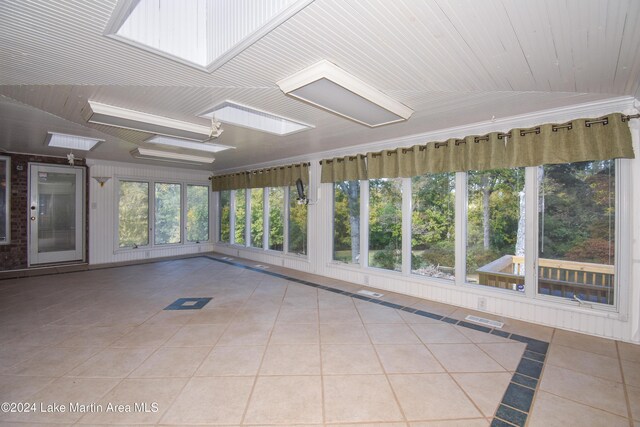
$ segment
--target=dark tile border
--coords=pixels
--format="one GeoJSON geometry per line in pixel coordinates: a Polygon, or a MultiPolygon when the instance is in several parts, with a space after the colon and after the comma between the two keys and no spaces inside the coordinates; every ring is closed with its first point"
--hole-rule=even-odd
{"type": "Polygon", "coordinates": [[[531,406],[539,385],[541,375],[549,345],[547,342],[508,332],[428,312],[351,292],[338,289],[295,278],[282,274],[246,265],[241,263],[205,255],[204,257],[218,262],[276,277],[376,304],[455,325],[517,341],[526,344],[526,348],[492,421],[491,427],[512,426],[525,426],[531,406]]]}

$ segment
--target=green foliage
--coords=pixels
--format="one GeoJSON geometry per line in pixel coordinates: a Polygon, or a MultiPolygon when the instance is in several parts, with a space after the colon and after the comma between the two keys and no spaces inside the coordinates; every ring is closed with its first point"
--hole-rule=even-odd
{"type": "Polygon", "coordinates": [[[401,264],[401,255],[397,255],[402,249],[402,196],[400,179],[375,179],[369,181],[369,251],[379,251],[372,257],[370,262],[371,266],[398,270],[401,264]]]}
{"type": "Polygon", "coordinates": [[[219,216],[220,220],[219,227],[220,232],[219,241],[222,242],[229,243],[230,241],[231,230],[230,229],[230,193],[232,193],[228,190],[226,191],[221,191],[219,194],[219,216]]]}
{"type": "Polygon", "coordinates": [[[192,242],[203,242],[209,240],[209,187],[205,186],[187,185],[187,241],[192,242]]]}
{"type": "Polygon", "coordinates": [[[142,182],[137,182],[121,181],[119,191],[119,247],[143,246],[148,244],[149,218],[149,197],[148,199],[149,188],[148,183],[142,182]]]}
{"type": "Polygon", "coordinates": [[[235,238],[234,242],[240,245],[244,245],[246,241],[245,239],[246,231],[246,208],[245,189],[235,190],[235,238]]]}
{"type": "Polygon", "coordinates": [[[412,177],[412,257],[411,265],[412,271],[424,274],[420,269],[427,269],[431,272],[435,272],[438,266],[455,267],[455,173],[441,173],[412,177]]]}
{"type": "Polygon", "coordinates": [[[614,258],[615,191],[615,161],[609,160],[544,166],[544,176],[540,192],[540,204],[543,208],[540,213],[539,222],[540,258],[561,259],[612,265],[614,258]]]}
{"type": "Polygon", "coordinates": [[[334,259],[345,262],[349,262],[353,263],[357,262],[360,252],[359,242],[360,236],[360,185],[359,181],[346,181],[335,183],[334,190],[334,259]],[[347,256],[338,255],[344,251],[349,251],[347,256]]]}
{"type": "Polygon", "coordinates": [[[155,224],[154,228],[155,234],[155,244],[162,244],[179,243],[181,238],[180,232],[181,212],[181,184],[155,183],[155,224]]]}
{"type": "MultiPolygon", "coordinates": [[[[297,203],[297,191],[295,186],[289,188],[290,193],[289,224],[289,245],[288,249],[290,253],[305,254],[307,253],[307,205],[297,203]]],[[[307,190],[305,187],[305,193],[307,190]]]]}
{"type": "Polygon", "coordinates": [[[263,215],[264,207],[263,197],[264,191],[263,187],[250,190],[251,215],[250,228],[251,246],[261,248],[263,247],[264,225],[263,215]]]}
{"type": "Polygon", "coordinates": [[[520,215],[520,198],[519,193],[524,190],[524,168],[516,168],[474,172],[468,172],[467,248],[467,272],[472,273],[480,267],[506,254],[514,255],[517,238],[518,222],[520,215]],[[489,246],[485,248],[485,204],[488,200],[488,236],[489,246]]]}
{"type": "Polygon", "coordinates": [[[269,188],[269,249],[283,251],[284,237],[284,190],[283,186],[278,188],[269,188]]]}

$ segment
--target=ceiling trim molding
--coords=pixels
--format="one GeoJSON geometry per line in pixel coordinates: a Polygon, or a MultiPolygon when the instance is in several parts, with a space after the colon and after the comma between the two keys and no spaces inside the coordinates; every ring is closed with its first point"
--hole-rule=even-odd
{"type": "Polygon", "coordinates": [[[636,99],[630,96],[625,96],[598,101],[551,109],[475,123],[397,138],[390,139],[336,149],[285,158],[272,161],[247,165],[239,167],[215,170],[215,175],[239,171],[256,169],[284,164],[318,160],[349,155],[359,154],[415,145],[433,141],[440,141],[452,138],[459,138],[471,135],[482,135],[492,132],[503,132],[515,128],[526,128],[543,123],[564,122],[579,118],[596,117],[633,108],[636,99]]]}
{"type": "Polygon", "coordinates": [[[89,168],[94,167],[102,167],[125,168],[138,170],[153,171],[163,170],[169,172],[174,172],[184,173],[199,178],[199,177],[208,178],[212,173],[211,171],[203,170],[196,170],[185,167],[161,165],[157,165],[145,164],[132,161],[133,162],[127,162],[104,160],[89,158],[85,159],[86,164],[89,168]]]}

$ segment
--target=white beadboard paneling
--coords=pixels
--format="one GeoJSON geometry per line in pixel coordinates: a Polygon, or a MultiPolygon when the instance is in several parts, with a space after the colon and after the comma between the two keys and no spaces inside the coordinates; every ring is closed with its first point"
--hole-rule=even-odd
{"type": "MultiPolygon", "coordinates": [[[[137,166],[124,163],[93,161],[89,160],[89,177],[99,176],[112,178],[101,187],[95,179],[89,178],[89,264],[100,264],[180,255],[211,251],[214,244],[194,244],[165,246],[150,248],[141,248],[134,250],[117,250],[114,238],[118,235],[115,212],[117,208],[118,198],[117,178],[136,178],[148,180],[157,180],[208,184],[208,174],[204,172],[173,168],[151,167],[137,166]]],[[[151,221],[153,217],[151,212],[151,221]]]]}

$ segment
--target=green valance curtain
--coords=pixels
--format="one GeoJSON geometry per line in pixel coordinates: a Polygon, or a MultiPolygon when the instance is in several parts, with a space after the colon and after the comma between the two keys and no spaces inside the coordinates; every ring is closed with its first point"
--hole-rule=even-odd
{"type": "MultiPolygon", "coordinates": [[[[496,132],[485,135],[474,135],[463,138],[417,145],[410,147],[367,154],[366,170],[362,179],[409,177],[432,173],[509,168],[621,158],[634,158],[628,121],[630,117],[616,113],[595,119],[578,119],[559,124],[546,124],[531,128],[514,129],[505,133],[496,132]]],[[[330,164],[322,163],[322,182],[334,182],[342,180],[342,175],[333,173],[330,164]]]]}
{"type": "Polygon", "coordinates": [[[217,191],[232,190],[246,188],[278,187],[295,185],[297,180],[301,179],[306,186],[309,181],[309,163],[296,164],[243,172],[211,177],[212,185],[212,191],[217,191]]]}
{"type": "Polygon", "coordinates": [[[349,156],[341,158],[328,159],[321,162],[321,182],[334,182],[360,180],[367,179],[367,174],[364,154],[363,155],[349,156]]]}

